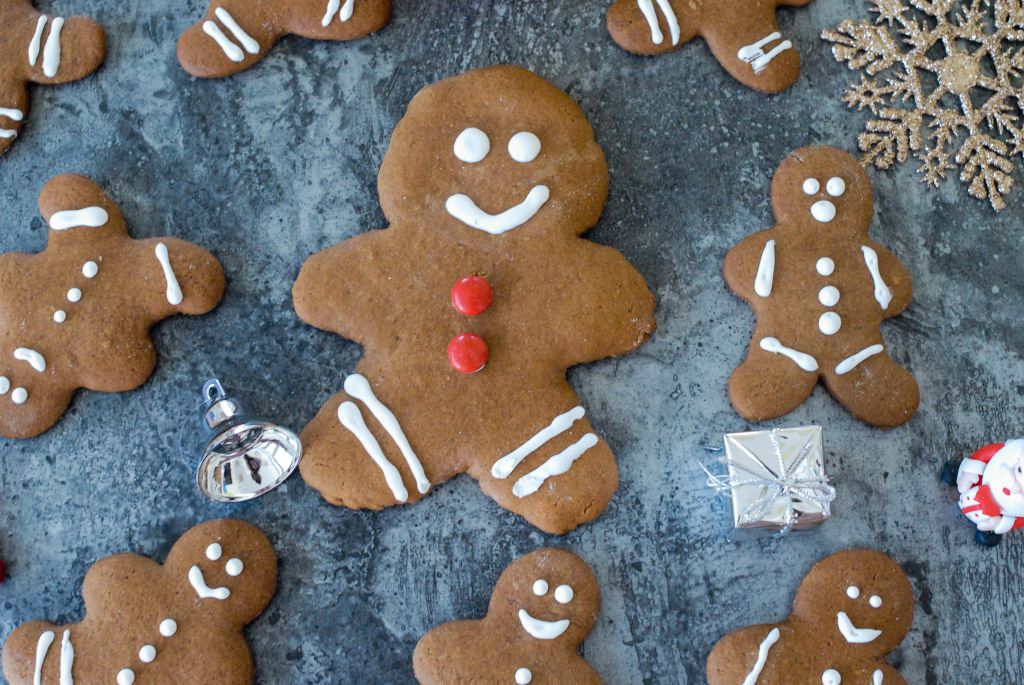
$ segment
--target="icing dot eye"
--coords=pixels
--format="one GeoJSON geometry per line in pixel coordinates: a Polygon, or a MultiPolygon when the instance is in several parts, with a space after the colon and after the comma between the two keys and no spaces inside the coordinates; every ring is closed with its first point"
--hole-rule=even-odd
{"type": "Polygon", "coordinates": [[[478,128],[471,127],[464,130],[456,139],[453,148],[454,155],[460,160],[467,163],[478,163],[486,157],[490,149],[490,142],[488,136],[478,128]]]}
{"type": "Polygon", "coordinates": [[[212,561],[216,561],[220,559],[222,555],[222,548],[220,544],[216,543],[211,543],[207,548],[205,553],[207,558],[212,561]]]}
{"type": "Polygon", "coordinates": [[[871,607],[876,608],[880,608],[882,605],[882,601],[881,597],[877,595],[874,595],[869,598],[869,603],[871,607]]]}
{"type": "Polygon", "coordinates": [[[560,585],[555,591],[555,600],[561,604],[567,604],[572,601],[574,594],[572,587],[568,585],[560,585]]]}
{"type": "Polygon", "coordinates": [[[826,190],[829,195],[835,197],[841,197],[845,192],[846,188],[845,181],[839,177],[831,177],[826,184],[826,190]]]}
{"type": "Polygon", "coordinates": [[[860,590],[857,586],[851,586],[847,588],[846,594],[849,598],[854,599],[858,599],[861,593],[860,590]]]}
{"type": "Polygon", "coordinates": [[[533,586],[533,593],[537,596],[543,596],[548,592],[549,586],[546,581],[541,579],[536,581],[533,586]]]}
{"type": "Polygon", "coordinates": [[[521,163],[525,163],[532,162],[539,154],[541,150],[541,142],[537,136],[530,132],[519,132],[512,136],[508,144],[508,150],[512,159],[521,163]]]}
{"type": "Polygon", "coordinates": [[[813,178],[809,178],[804,181],[802,188],[805,194],[809,195],[813,195],[818,193],[820,189],[820,182],[813,178]]]}
{"type": "Polygon", "coordinates": [[[225,569],[229,576],[235,577],[239,576],[244,570],[244,564],[239,558],[232,558],[225,564],[225,569]]]}

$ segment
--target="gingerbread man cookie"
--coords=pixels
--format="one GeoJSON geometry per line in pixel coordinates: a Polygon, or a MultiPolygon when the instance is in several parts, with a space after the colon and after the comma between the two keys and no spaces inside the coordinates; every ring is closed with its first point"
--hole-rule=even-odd
{"type": "Polygon", "coordinates": [[[175,314],[203,314],[215,308],[224,293],[225,279],[221,266],[209,252],[190,243],[171,238],[131,239],[118,206],[94,183],[85,177],[67,174],[55,177],[41,190],[39,209],[50,228],[47,248],[40,254],[7,253],[0,255],[0,435],[11,438],[33,437],[51,428],[65,411],[75,390],[80,387],[107,392],[121,392],[137,388],[151,375],[157,358],[148,330],[157,322],[175,314]]]}
{"type": "Polygon", "coordinates": [[[433,486],[468,472],[494,500],[546,531],[561,534],[597,517],[607,506],[618,483],[615,461],[609,446],[594,433],[564,373],[571,366],[627,352],[641,345],[654,330],[654,299],[642,278],[618,251],[579,238],[599,219],[609,184],[604,157],[581,110],[568,96],[541,78],[519,67],[501,66],[471,72],[430,86],[417,95],[395,130],[379,175],[380,199],[391,227],[360,235],[308,259],[293,290],[296,310],[304,321],[359,342],[367,352],[338,395],[331,398],[305,430],[302,476],[330,502],[348,507],[377,509],[422,498],[433,486]]]}
{"type": "Polygon", "coordinates": [[[105,58],[106,48],[104,31],[99,24],[88,18],[51,16],[39,13],[29,0],[0,0],[0,155],[7,151],[14,142],[21,128],[26,122],[29,108],[28,83],[57,85],[81,79],[97,70],[105,58]]]}
{"type": "Polygon", "coordinates": [[[920,394],[914,377],[890,358],[881,335],[881,322],[904,311],[911,299],[911,279],[906,269],[891,252],[869,239],[868,230],[873,211],[871,183],[862,167],[853,157],[835,148],[813,147],[797,150],[784,160],[772,180],[772,202],[778,225],[750,236],[731,249],[724,260],[724,276],[730,288],[753,307],[758,320],[746,359],[729,380],[729,395],[738,414],[755,422],[781,416],[801,405],[821,379],[834,397],[859,419],[876,426],[891,427],[907,422],[917,410],[920,394]]]}
{"type": "Polygon", "coordinates": [[[242,629],[260,615],[270,602],[276,588],[277,560],[271,543],[258,528],[238,520],[209,521],[191,529],[175,544],[163,566],[145,557],[128,554],[113,555],[94,564],[85,578],[82,591],[87,616],[80,623],[59,626],[37,620],[18,627],[3,646],[3,672],[10,685],[126,685],[152,683],[247,685],[254,681],[254,664],[242,629]]]}
{"type": "Polygon", "coordinates": [[[259,62],[282,37],[291,34],[317,40],[345,41],[363,37],[380,29],[389,21],[391,14],[391,0],[212,0],[204,19],[186,30],[178,42],[177,53],[180,64],[191,75],[204,78],[224,77],[238,73],[259,62]]]}
{"type": "Polygon", "coordinates": [[[660,54],[676,50],[699,35],[705,39],[720,64],[737,80],[752,89],[767,93],[786,91],[796,80],[800,69],[800,58],[791,41],[784,38],[779,31],[775,15],[777,6],[804,6],[811,0],[615,0],[607,15],[607,28],[615,42],[630,52],[645,55],[660,54]]]}
{"type": "Polygon", "coordinates": [[[907,576],[896,562],[883,553],[866,550],[848,550],[830,556],[815,565],[799,587],[790,617],[780,623],[746,627],[728,634],[716,645],[707,660],[707,685],[906,685],[906,680],[883,659],[899,646],[910,630],[914,613],[914,595],[907,576]]]}
{"type": "Polygon", "coordinates": [[[593,572],[583,560],[571,552],[546,548],[516,560],[501,575],[492,595],[487,615],[483,619],[455,621],[432,629],[420,640],[414,653],[414,669],[417,680],[423,685],[520,685],[551,683],[562,685],[599,685],[603,682],[594,670],[578,653],[578,648],[594,626],[600,607],[600,590],[593,572]]]}

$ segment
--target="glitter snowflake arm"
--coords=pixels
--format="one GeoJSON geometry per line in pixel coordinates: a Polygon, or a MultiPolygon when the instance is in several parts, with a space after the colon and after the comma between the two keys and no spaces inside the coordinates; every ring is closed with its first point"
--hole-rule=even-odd
{"type": "Polygon", "coordinates": [[[852,70],[864,70],[870,75],[874,75],[890,67],[897,62],[900,52],[892,37],[884,27],[874,26],[866,21],[845,20],[837,28],[823,31],[822,38],[831,43],[833,54],[838,61],[846,64],[852,70]]]}
{"type": "Polygon", "coordinates": [[[968,192],[975,198],[989,200],[994,209],[998,211],[1006,207],[1003,197],[1011,191],[1014,183],[1011,176],[1014,166],[1008,155],[1008,146],[1001,141],[985,134],[976,134],[968,137],[958,152],[956,158],[957,163],[961,166],[960,180],[968,184],[968,192]]]}
{"type": "Polygon", "coordinates": [[[865,130],[858,138],[859,149],[864,153],[864,162],[880,169],[887,169],[897,162],[902,163],[907,161],[911,152],[919,150],[921,146],[920,129],[923,117],[920,111],[890,108],[886,108],[878,111],[878,117],[869,121],[866,125],[865,130]]]}

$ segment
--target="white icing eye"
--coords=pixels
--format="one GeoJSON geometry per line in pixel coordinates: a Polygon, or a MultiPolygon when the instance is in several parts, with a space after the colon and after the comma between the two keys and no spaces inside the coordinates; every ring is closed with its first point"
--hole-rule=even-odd
{"type": "Polygon", "coordinates": [[[453,148],[454,155],[460,160],[467,163],[478,163],[486,157],[490,150],[490,142],[488,136],[478,128],[471,127],[464,130],[456,139],[453,148]]]}
{"type": "Polygon", "coordinates": [[[536,581],[533,586],[533,593],[537,596],[544,596],[548,592],[549,586],[545,580],[541,579],[536,581]]]}
{"type": "Polygon", "coordinates": [[[572,587],[568,585],[560,585],[555,591],[554,595],[557,602],[561,604],[567,604],[572,601],[574,594],[572,587]]]}
{"type": "Polygon", "coordinates": [[[541,142],[537,136],[530,132],[519,132],[512,136],[508,144],[508,150],[512,159],[521,163],[525,163],[532,162],[539,154],[541,150],[541,142]]]}
{"type": "Polygon", "coordinates": [[[820,182],[813,178],[809,178],[804,181],[802,188],[805,194],[809,195],[813,195],[818,193],[820,189],[820,182]]]}
{"type": "Polygon", "coordinates": [[[849,586],[846,592],[848,597],[852,599],[857,599],[860,595],[860,589],[856,586],[849,586]]]}
{"type": "Polygon", "coordinates": [[[216,543],[211,543],[207,548],[205,553],[207,558],[212,561],[216,561],[220,559],[222,555],[222,548],[220,544],[216,543]]]}
{"type": "Polygon", "coordinates": [[[845,192],[846,188],[845,181],[839,177],[831,177],[826,184],[826,190],[829,195],[835,197],[841,197],[845,192]]]}
{"type": "Polygon", "coordinates": [[[877,595],[874,595],[869,598],[869,602],[870,606],[876,609],[882,607],[882,601],[881,597],[877,595]]]}
{"type": "Polygon", "coordinates": [[[228,575],[235,577],[239,576],[243,572],[244,566],[243,562],[237,558],[232,558],[226,563],[225,568],[228,575]]]}

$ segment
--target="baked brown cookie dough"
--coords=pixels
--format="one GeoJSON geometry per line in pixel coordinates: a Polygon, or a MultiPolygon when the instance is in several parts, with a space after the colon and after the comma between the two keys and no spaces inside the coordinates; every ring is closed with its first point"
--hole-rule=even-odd
{"type": "Polygon", "coordinates": [[[66,173],[49,181],[40,193],[39,208],[50,228],[47,248],[40,254],[7,253],[0,255],[0,436],[25,439],[46,431],[58,421],[78,387],[107,392],[123,392],[140,386],[152,374],[157,356],[148,330],[157,322],[175,314],[203,314],[213,309],[222,298],[226,281],[220,265],[209,252],[193,244],[171,238],[131,239],[118,206],[91,179],[66,173]]]}
{"type": "Polygon", "coordinates": [[[849,550],[832,555],[815,565],[799,587],[790,617],[779,623],[751,626],[728,633],[714,648],[707,660],[708,685],[905,685],[905,679],[883,659],[900,644],[910,631],[914,613],[914,595],[907,576],[896,562],[883,553],[866,550],[849,550]]]}
{"type": "Polygon", "coordinates": [[[367,352],[356,369],[303,432],[302,476],[330,502],[352,508],[376,509],[421,499],[432,487],[467,472],[501,505],[548,532],[561,534],[597,517],[606,508],[617,485],[617,469],[610,447],[595,434],[564,374],[568,367],[634,350],[654,331],[654,298],[639,273],[617,251],[579,238],[598,221],[608,189],[607,165],[581,110],[568,96],[535,74],[518,67],[500,66],[467,73],[427,87],[416,96],[396,128],[379,174],[379,194],[390,228],[365,233],[311,257],[304,265],[293,290],[296,312],[308,323],[359,342],[367,352]]]}
{"type": "Polygon", "coordinates": [[[881,335],[881,321],[904,312],[911,299],[911,275],[893,254],[867,237],[873,210],[871,182],[857,160],[843,151],[826,147],[808,147],[793,152],[782,162],[772,181],[772,200],[777,226],[750,236],[728,251],[722,271],[730,288],[753,307],[757,321],[746,359],[729,380],[729,396],[738,414],[752,421],[762,421],[782,416],[802,404],[821,379],[835,398],[859,419],[881,428],[903,424],[913,416],[919,404],[919,389],[914,377],[890,357],[881,335]]]}
{"type": "Polygon", "coordinates": [[[134,554],[113,555],[94,564],[85,577],[82,592],[87,616],[79,623],[59,626],[41,621],[28,622],[15,630],[3,647],[3,673],[11,685],[129,685],[134,683],[248,685],[254,681],[254,664],[242,629],[266,609],[276,589],[277,558],[268,538],[257,528],[240,520],[214,520],[192,528],[173,547],[164,565],[134,554]]]}
{"type": "Polygon", "coordinates": [[[523,557],[512,563],[500,577],[492,595],[487,615],[483,619],[455,621],[431,629],[418,643],[413,658],[416,678],[423,685],[523,685],[549,683],[561,685],[599,685],[603,682],[594,670],[578,653],[578,648],[594,626],[600,607],[600,590],[593,572],[583,560],[570,552],[546,548],[523,557]]]}
{"type": "Polygon", "coordinates": [[[391,15],[391,0],[213,0],[202,20],[185,31],[179,39],[177,50],[178,59],[183,68],[194,76],[208,78],[229,76],[249,68],[262,59],[279,40],[289,34],[316,40],[345,41],[364,37],[387,25],[391,15]]]}
{"type": "Polygon", "coordinates": [[[797,80],[800,68],[800,57],[794,45],[779,32],[775,14],[778,6],[803,6],[811,0],[615,0],[607,14],[607,27],[614,41],[630,52],[645,55],[662,54],[676,50],[699,35],[703,37],[718,61],[736,80],[756,91],[771,93],[783,92],[797,80]]]}
{"type": "Polygon", "coordinates": [[[28,83],[57,85],[81,79],[97,70],[105,58],[106,46],[103,28],[93,20],[85,17],[67,18],[42,14],[36,10],[29,0],[0,0],[0,156],[8,150],[27,121],[29,109],[28,83]]]}

